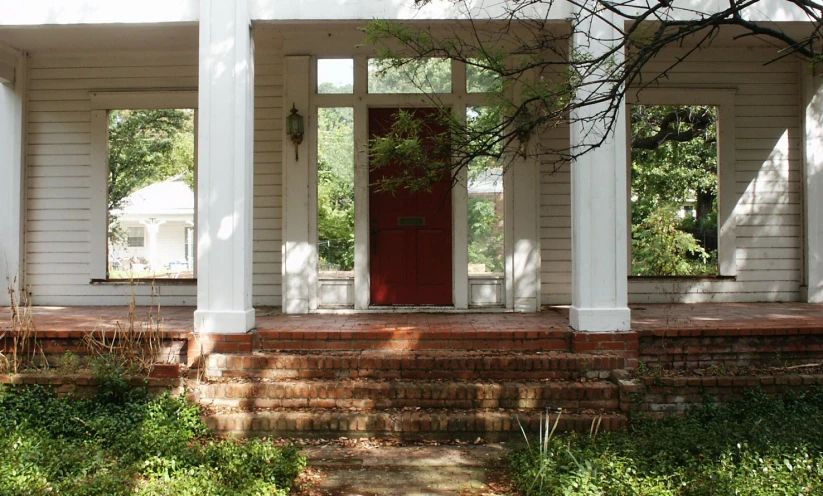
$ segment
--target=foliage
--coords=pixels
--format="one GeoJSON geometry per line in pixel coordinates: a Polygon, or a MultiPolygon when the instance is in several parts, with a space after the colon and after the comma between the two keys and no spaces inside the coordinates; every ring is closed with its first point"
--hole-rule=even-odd
{"type": "Polygon", "coordinates": [[[715,107],[697,106],[668,106],[634,105],[632,109],[632,195],[635,200],[632,206],[632,216],[635,221],[641,221],[664,203],[683,203],[690,199],[695,199],[701,194],[716,197],[718,193],[716,126],[717,117],[715,107]],[[708,120],[708,125],[694,132],[696,119],[708,120]],[[673,139],[676,132],[680,133],[679,139],[673,139]],[[674,115],[673,122],[668,120],[674,115]]]}
{"type": "Polygon", "coordinates": [[[495,209],[495,201],[492,199],[470,196],[468,202],[468,220],[469,230],[468,258],[470,264],[484,264],[488,272],[503,272],[503,260],[501,256],[503,249],[503,232],[497,228],[501,220],[495,209]]]}
{"type": "Polygon", "coordinates": [[[321,263],[342,271],[352,270],[354,265],[354,159],[353,108],[320,108],[318,112],[318,234],[321,263]]]}
{"type": "Polygon", "coordinates": [[[109,116],[109,211],[123,207],[122,202],[131,193],[152,183],[185,173],[189,175],[193,174],[193,147],[194,115],[192,110],[111,110],[109,116]]]}
{"type": "Polygon", "coordinates": [[[712,263],[715,258],[700,245],[693,235],[680,229],[680,221],[673,204],[659,206],[654,210],[640,223],[632,226],[632,271],[634,275],[691,275],[716,273],[716,264],[712,263]]]}
{"type": "MultiPolygon", "coordinates": [[[[125,207],[124,200],[132,193],[148,185],[173,177],[182,175],[189,186],[193,187],[194,161],[194,112],[190,110],[162,109],[158,110],[110,110],[109,115],[109,158],[109,189],[108,206],[109,212],[125,207]]],[[[110,232],[116,238],[124,236],[117,227],[116,218],[111,218],[110,232]]]]}
{"type": "MultiPolygon", "coordinates": [[[[492,182],[502,188],[503,170],[500,164],[501,151],[499,147],[486,150],[490,153],[479,153],[469,165],[468,170],[469,195],[468,202],[468,259],[470,264],[483,264],[488,272],[502,272],[504,268],[503,246],[504,240],[502,210],[497,204],[503,201],[503,195],[498,193],[472,193],[472,186],[492,182]]],[[[495,107],[472,107],[467,109],[467,129],[470,133],[467,139],[475,141],[474,146],[481,152],[484,148],[483,140],[487,138],[486,132],[498,126],[501,118],[495,107]]]]}
{"type": "Polygon", "coordinates": [[[789,395],[784,399],[769,398],[760,390],[751,390],[737,403],[720,406],[711,403],[693,409],[684,418],[674,417],[662,419],[641,418],[633,419],[631,431],[601,433],[596,438],[577,434],[554,435],[549,441],[545,450],[520,449],[511,455],[509,461],[515,479],[526,495],[617,495],[640,494],[696,496],[705,495],[730,495],[821,494],[823,490],[823,438],[820,434],[823,409],[823,391],[816,389],[805,393],[789,395]]]}
{"type": "Polygon", "coordinates": [[[443,110],[434,112],[426,111],[417,112],[401,109],[394,116],[394,120],[388,133],[372,138],[369,145],[369,165],[372,171],[383,169],[393,171],[381,175],[373,183],[378,191],[393,192],[403,189],[410,192],[431,191],[433,185],[446,178],[451,179],[451,145],[453,138],[443,125],[448,123],[451,118],[451,112],[443,110]]]}
{"type": "Polygon", "coordinates": [[[209,434],[201,419],[198,407],[188,404],[183,397],[174,397],[168,394],[151,398],[140,388],[116,392],[116,402],[107,384],[101,384],[101,395],[89,398],[61,398],[42,386],[0,390],[0,453],[0,495],[38,495],[43,494],[100,495],[154,494],[159,495],[286,495],[291,483],[305,465],[305,459],[294,446],[278,447],[263,441],[242,442],[216,439],[209,434]]]}
{"type": "Polygon", "coordinates": [[[717,200],[718,191],[716,127],[717,120],[716,109],[710,106],[657,106],[635,105],[632,109],[632,175],[631,179],[632,209],[632,275],[664,275],[671,276],[717,274],[716,258],[685,228],[697,228],[717,234],[717,200]],[[679,219],[676,209],[692,200],[698,204],[695,218],[679,219]]]}
{"type": "MultiPolygon", "coordinates": [[[[720,34],[732,33],[736,39],[753,35],[774,45],[772,61],[794,56],[810,62],[821,60],[820,45],[814,43],[823,20],[823,6],[800,0],[783,0],[772,6],[769,12],[802,11],[811,21],[790,32],[767,18],[753,21],[749,13],[760,0],[734,0],[706,9],[676,2],[618,2],[582,1],[569,6],[549,0],[504,0],[487,9],[467,0],[450,0],[450,13],[469,22],[444,25],[375,19],[365,27],[366,42],[374,46],[381,60],[375,63],[384,74],[404,74],[412,80],[412,88],[426,94],[428,105],[442,110],[445,133],[452,136],[452,172],[468,166],[477,157],[495,148],[516,152],[545,164],[547,169],[569,163],[605,143],[622,116],[626,91],[638,93],[667,79],[673,68],[710,44],[720,34]],[[477,85],[469,81],[470,90],[486,89],[487,106],[496,108],[502,117],[498,127],[487,131],[484,148],[477,149],[460,115],[448,120],[451,102],[438,97],[426,80],[439,80],[440,73],[433,70],[421,78],[418,68],[444,59],[466,64],[468,76],[484,74],[477,85]],[[566,126],[575,130],[575,140],[530,140],[566,126]],[[663,51],[672,48],[679,50],[675,63],[649,64],[663,51]]],[[[517,153],[506,153],[504,168],[516,161],[517,153]]],[[[433,0],[409,0],[409,4],[424,8],[433,0]]],[[[396,128],[396,133],[400,138],[407,129],[396,128]]],[[[415,154],[406,149],[406,157],[413,159],[415,154]]]]}

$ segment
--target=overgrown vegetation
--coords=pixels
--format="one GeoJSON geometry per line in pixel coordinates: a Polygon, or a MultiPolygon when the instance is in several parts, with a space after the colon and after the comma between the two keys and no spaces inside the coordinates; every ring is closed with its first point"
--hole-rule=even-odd
{"type": "Polygon", "coordinates": [[[631,178],[632,252],[632,275],[717,275],[717,199],[718,195],[717,112],[714,106],[694,106],[634,105],[632,109],[631,143],[632,174],[631,178]],[[708,245],[707,240],[713,241],[713,246],[708,245]]]}
{"type": "Polygon", "coordinates": [[[123,207],[123,200],[135,191],[149,185],[181,174],[189,186],[193,186],[194,158],[194,111],[186,109],[150,109],[148,110],[113,110],[109,112],[109,189],[108,210],[112,211],[123,207]]]}
{"type": "Polygon", "coordinates": [[[0,496],[57,494],[78,495],[284,495],[305,464],[305,459],[295,446],[276,446],[269,442],[258,440],[244,442],[218,439],[209,434],[201,418],[198,407],[188,404],[184,398],[168,395],[150,398],[144,389],[130,387],[119,369],[100,362],[95,365],[101,382],[99,394],[91,398],[58,397],[51,391],[40,386],[0,390],[0,463],[0,496]]]}
{"type": "Polygon", "coordinates": [[[10,307],[11,318],[10,335],[7,339],[6,333],[0,334],[0,345],[5,341],[10,341],[11,350],[0,347],[0,373],[16,373],[39,364],[48,365],[42,358],[42,349],[38,343],[36,330],[33,319],[31,296],[27,290],[18,288],[17,276],[8,278],[8,291],[10,299],[10,307]]]}
{"type": "Polygon", "coordinates": [[[760,390],[750,390],[741,401],[726,405],[710,404],[692,409],[685,418],[676,417],[661,419],[635,418],[629,431],[597,434],[565,434],[551,437],[546,444],[535,443],[512,454],[509,459],[513,475],[524,494],[531,495],[753,495],[790,495],[823,494],[823,390],[815,389],[804,393],[793,394],[784,399],[769,398],[760,390]]]}
{"type": "Polygon", "coordinates": [[[318,235],[321,270],[351,271],[354,266],[354,163],[353,108],[319,108],[318,114],[318,235]]]}

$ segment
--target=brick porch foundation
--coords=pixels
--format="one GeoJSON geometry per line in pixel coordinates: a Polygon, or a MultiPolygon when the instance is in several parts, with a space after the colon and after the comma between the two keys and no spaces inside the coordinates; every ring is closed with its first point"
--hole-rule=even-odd
{"type": "MultiPolygon", "coordinates": [[[[823,362],[823,312],[820,305],[778,304],[774,305],[648,306],[634,309],[634,331],[615,333],[578,333],[568,327],[564,308],[554,308],[540,314],[442,314],[260,315],[256,331],[247,334],[191,334],[190,309],[170,309],[151,334],[160,344],[160,359],[190,366],[193,371],[167,387],[188,388],[190,398],[205,406],[208,424],[222,432],[238,435],[388,435],[472,438],[479,435],[490,439],[520,435],[520,426],[536,429],[541,413],[563,411],[560,429],[588,429],[594,419],[600,418],[604,429],[623,427],[631,409],[676,414],[710,394],[724,402],[733,399],[746,387],[759,386],[774,395],[823,383],[816,370],[743,376],[721,376],[733,366],[799,365],[823,362]],[[638,377],[624,371],[638,369],[654,372],[654,376],[638,377]],[[678,377],[667,376],[665,370],[678,370],[678,377]]],[[[34,311],[38,342],[46,358],[56,364],[67,350],[82,356],[88,334],[113,339],[114,309],[103,309],[103,317],[93,317],[101,308],[34,311]]],[[[3,378],[3,382],[45,382],[61,391],[90,392],[95,386],[88,379],[50,376],[44,379],[3,378]]],[[[0,327],[4,354],[13,346],[13,333],[0,327]]]]}

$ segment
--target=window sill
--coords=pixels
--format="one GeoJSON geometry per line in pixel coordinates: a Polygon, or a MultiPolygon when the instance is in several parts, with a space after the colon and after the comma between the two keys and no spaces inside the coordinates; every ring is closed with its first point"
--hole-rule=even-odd
{"type": "Polygon", "coordinates": [[[736,281],[736,276],[710,275],[684,276],[667,276],[663,275],[645,276],[633,276],[632,275],[628,276],[628,281],[650,281],[657,280],[681,282],[700,281],[736,281]]]}
{"type": "Polygon", "coordinates": [[[190,279],[142,278],[136,279],[92,279],[89,284],[112,285],[150,285],[152,284],[156,286],[195,286],[197,283],[197,279],[190,279]]]}
{"type": "Polygon", "coordinates": [[[488,272],[490,273],[469,273],[468,276],[469,279],[487,279],[502,280],[505,274],[499,273],[488,272]]]}

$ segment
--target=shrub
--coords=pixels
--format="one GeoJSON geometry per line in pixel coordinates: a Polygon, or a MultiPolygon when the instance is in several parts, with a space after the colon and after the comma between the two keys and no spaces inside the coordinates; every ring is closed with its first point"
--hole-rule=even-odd
{"type": "Polygon", "coordinates": [[[645,418],[633,419],[630,430],[601,434],[596,438],[578,434],[566,434],[554,437],[543,454],[525,448],[515,452],[508,458],[514,477],[525,494],[554,495],[614,495],[637,494],[672,495],[728,495],[823,494],[823,439],[821,425],[823,417],[823,395],[819,389],[781,399],[768,398],[761,390],[749,391],[740,402],[720,406],[711,404],[693,409],[683,418],[676,417],[659,420],[645,418]]]}
{"type": "Polygon", "coordinates": [[[124,389],[116,373],[112,373],[99,395],[89,398],[58,398],[51,390],[38,386],[16,389],[0,390],[0,453],[6,454],[0,458],[0,496],[29,494],[112,495],[126,494],[191,495],[207,494],[218,495],[287,494],[289,486],[305,465],[305,459],[295,446],[278,447],[258,439],[246,442],[214,439],[201,419],[199,408],[167,393],[157,397],[148,397],[144,388],[124,389]]]}

